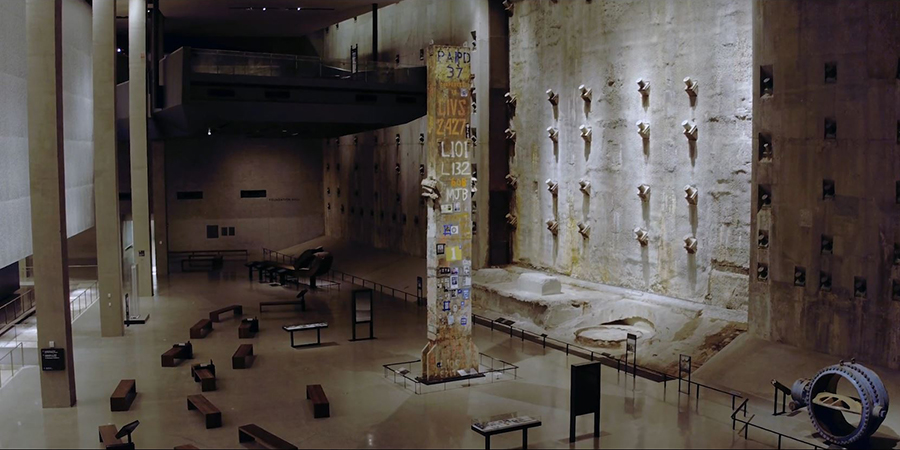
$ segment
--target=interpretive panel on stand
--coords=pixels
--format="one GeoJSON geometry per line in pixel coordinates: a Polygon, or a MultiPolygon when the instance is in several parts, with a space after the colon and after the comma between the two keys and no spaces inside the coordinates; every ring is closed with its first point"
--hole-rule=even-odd
{"type": "Polygon", "coordinates": [[[471,338],[472,315],[471,305],[472,247],[472,142],[469,137],[471,102],[471,54],[469,48],[437,45],[429,48],[428,67],[428,124],[427,177],[423,184],[423,194],[429,200],[427,242],[428,248],[428,344],[423,351],[423,379],[433,381],[458,376],[458,371],[477,369],[478,352],[471,338]]]}

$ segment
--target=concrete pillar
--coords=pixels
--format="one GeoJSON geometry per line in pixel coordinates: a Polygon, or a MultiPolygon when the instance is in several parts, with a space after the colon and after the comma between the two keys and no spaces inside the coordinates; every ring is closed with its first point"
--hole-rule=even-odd
{"type": "Polygon", "coordinates": [[[97,244],[98,280],[100,294],[101,332],[102,337],[123,336],[124,330],[122,256],[122,247],[118,193],[115,112],[115,60],[116,56],[115,27],[115,0],[94,0],[93,5],[93,39],[94,179],[97,244]]]}
{"type": "Polygon", "coordinates": [[[156,260],[157,278],[166,277],[169,273],[168,264],[167,218],[166,209],[165,162],[165,143],[161,141],[153,141],[151,145],[152,177],[153,207],[154,250],[156,260]]]}
{"type": "Polygon", "coordinates": [[[138,267],[138,288],[140,297],[152,297],[152,271],[149,190],[149,171],[147,143],[147,119],[146,10],[146,0],[130,0],[128,16],[129,30],[129,111],[132,201],[132,212],[134,231],[134,250],[135,262],[138,267]]]}
{"type": "Polygon", "coordinates": [[[67,262],[67,239],[65,201],[65,174],[62,89],[62,0],[28,0],[26,7],[27,53],[28,81],[27,86],[30,190],[34,255],[34,274],[38,321],[38,348],[56,347],[65,351],[65,369],[61,371],[40,371],[43,408],[72,407],[76,401],[67,262]]]}
{"type": "Polygon", "coordinates": [[[19,278],[20,282],[28,277],[27,276],[27,268],[26,264],[27,258],[22,258],[18,263],[19,274],[19,278]]]}

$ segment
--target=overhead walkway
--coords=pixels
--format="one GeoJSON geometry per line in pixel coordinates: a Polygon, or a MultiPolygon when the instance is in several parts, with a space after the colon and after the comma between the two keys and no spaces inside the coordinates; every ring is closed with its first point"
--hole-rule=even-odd
{"type": "MultiPolygon", "coordinates": [[[[164,57],[161,64],[162,84],[159,88],[157,109],[153,111],[149,132],[152,139],[220,134],[246,135],[256,137],[331,137],[403,124],[426,115],[426,67],[401,67],[391,63],[378,63],[367,61],[332,60],[286,55],[199,49],[184,47],[164,57]]],[[[117,123],[122,136],[127,135],[128,121],[127,82],[118,86],[117,123]]]]}

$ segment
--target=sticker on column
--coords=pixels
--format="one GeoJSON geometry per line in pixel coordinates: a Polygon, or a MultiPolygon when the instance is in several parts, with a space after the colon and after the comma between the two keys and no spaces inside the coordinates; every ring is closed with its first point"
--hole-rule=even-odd
{"type": "Polygon", "coordinates": [[[453,234],[452,231],[453,226],[451,225],[443,225],[443,235],[446,236],[450,236],[453,234]]]}
{"type": "Polygon", "coordinates": [[[444,213],[452,213],[453,211],[453,205],[451,204],[442,204],[441,207],[441,212],[444,213]]]}
{"type": "Polygon", "coordinates": [[[439,255],[444,255],[445,253],[445,244],[436,244],[436,254],[439,255]]]}
{"type": "Polygon", "coordinates": [[[471,277],[467,276],[464,276],[463,279],[463,285],[464,287],[468,287],[471,286],[471,277]]]}
{"type": "Polygon", "coordinates": [[[450,279],[450,288],[453,289],[458,289],[459,287],[459,276],[451,276],[450,279]]]}
{"type": "Polygon", "coordinates": [[[461,203],[459,202],[457,202],[453,204],[453,212],[461,212],[461,203]]]}
{"type": "Polygon", "coordinates": [[[460,320],[460,325],[462,326],[466,326],[468,321],[466,317],[462,317],[460,320]]]}
{"type": "Polygon", "coordinates": [[[453,225],[450,227],[450,231],[451,235],[458,235],[459,233],[459,226],[457,225],[453,225]]]}
{"type": "Polygon", "coordinates": [[[461,246],[454,245],[447,248],[447,261],[459,261],[462,257],[462,250],[461,246]]]}
{"type": "Polygon", "coordinates": [[[468,289],[462,289],[462,295],[464,299],[469,299],[470,295],[470,290],[468,289]]]}
{"type": "Polygon", "coordinates": [[[449,300],[443,302],[443,311],[449,311],[450,309],[450,302],[449,300]]]}
{"type": "Polygon", "coordinates": [[[453,314],[448,314],[448,319],[447,317],[448,323],[448,325],[453,325],[455,321],[454,318],[453,314]]]}

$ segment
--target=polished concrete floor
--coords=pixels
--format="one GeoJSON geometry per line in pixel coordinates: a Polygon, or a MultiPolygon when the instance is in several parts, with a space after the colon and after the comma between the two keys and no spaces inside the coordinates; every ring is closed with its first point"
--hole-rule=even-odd
{"type": "MultiPolygon", "coordinates": [[[[100,339],[98,306],[90,307],[73,326],[78,400],[76,408],[41,409],[38,369],[26,367],[0,389],[0,447],[98,447],[97,426],[111,422],[119,426],[137,419],[142,423],[133,436],[138,448],[167,448],[190,443],[202,448],[239,448],[237,426],[253,422],[302,448],[343,447],[395,447],[484,448],[484,439],[469,429],[473,419],[511,412],[541,417],[544,424],[528,433],[531,447],[573,448],[568,442],[569,365],[583,361],[476,325],[475,340],[482,353],[519,365],[518,378],[418,395],[386,378],[381,365],[418,358],[425,341],[425,312],[414,304],[385,299],[376,302],[376,340],[350,342],[350,287],[308,295],[309,308],[305,313],[286,307],[261,314],[261,332],[252,340],[238,340],[238,320],[226,315],[207,338],[193,341],[196,363],[212,360],[217,364],[218,390],[204,395],[223,412],[223,428],[207,430],[199,413],[186,409],[186,396],[200,393],[200,386],[192,381],[188,361],[174,368],[160,368],[160,355],[174,343],[187,341],[189,327],[216,308],[236,303],[244,304],[245,317],[258,315],[258,301],[293,298],[295,291],[248,281],[245,269],[239,265],[218,273],[175,274],[159,284],[159,295],[141,306],[152,315],[148,324],[130,327],[123,338],[100,339]],[[293,349],[281,325],[327,320],[329,327],[322,335],[324,346],[293,349]],[[138,397],[129,412],[110,412],[108,399],[120,379],[136,378],[138,397]],[[322,384],[331,404],[331,418],[315,419],[304,391],[307,384],[322,384]],[[230,357],[241,343],[253,343],[257,361],[249,370],[231,370],[230,357]]],[[[575,448],[759,448],[760,442],[746,441],[731,430],[729,397],[703,394],[699,401],[676,395],[676,387],[618,375],[614,369],[603,368],[601,438],[592,439],[590,417],[579,418],[575,448]]],[[[520,447],[520,432],[493,437],[493,448],[520,447]]]]}

